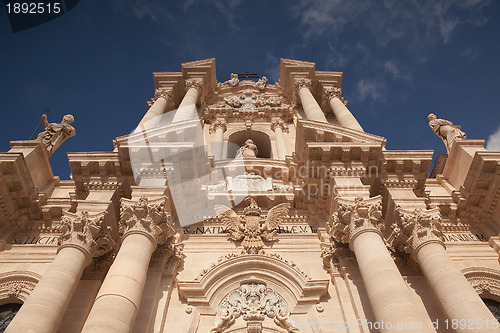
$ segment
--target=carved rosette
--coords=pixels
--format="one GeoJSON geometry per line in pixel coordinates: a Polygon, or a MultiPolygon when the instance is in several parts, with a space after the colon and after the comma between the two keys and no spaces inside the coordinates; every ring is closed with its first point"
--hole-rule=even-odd
{"type": "Polygon", "coordinates": [[[288,127],[286,123],[280,118],[274,118],[271,123],[271,128],[274,132],[277,127],[281,128],[283,132],[288,132],[288,127]]]}
{"type": "Polygon", "coordinates": [[[102,225],[107,211],[105,211],[95,214],[88,213],[87,211],[83,211],[77,214],[68,212],[65,212],[61,220],[61,228],[62,234],[59,240],[59,247],[58,251],[65,247],[74,247],[78,248],[84,252],[89,254],[92,258],[100,256],[106,253],[112,249],[115,243],[110,234],[111,227],[102,225]]]}
{"type": "Polygon", "coordinates": [[[218,128],[222,128],[222,129],[224,133],[227,129],[227,125],[225,119],[217,119],[210,125],[209,129],[209,133],[212,134],[216,132],[218,128]]]}
{"type": "Polygon", "coordinates": [[[304,88],[311,89],[311,79],[305,78],[295,78],[294,82],[295,88],[295,92],[298,93],[301,88],[304,88]]]}
{"type": "Polygon", "coordinates": [[[132,200],[121,198],[121,212],[119,224],[119,231],[123,238],[129,234],[136,233],[145,235],[158,244],[163,244],[168,239],[172,237],[175,233],[175,228],[170,213],[165,210],[167,197],[162,197],[157,199],[151,200],[145,197],[141,197],[138,202],[132,200]]]}
{"type": "Polygon", "coordinates": [[[156,89],[155,94],[153,100],[153,102],[157,100],[159,98],[164,98],[168,101],[172,102],[173,100],[173,89],[171,88],[158,88],[160,89],[156,89]]]}
{"type": "Polygon", "coordinates": [[[331,217],[329,233],[333,239],[341,243],[351,244],[353,240],[363,232],[376,232],[380,234],[384,227],[384,222],[382,218],[382,196],[377,196],[372,198],[366,199],[359,197],[355,198],[354,201],[338,197],[335,200],[337,206],[337,210],[331,217]]]}
{"type": "Polygon", "coordinates": [[[203,79],[201,78],[190,78],[192,79],[186,79],[185,82],[186,93],[189,89],[193,88],[197,90],[201,95],[203,91],[203,79]]]}
{"type": "Polygon", "coordinates": [[[215,333],[219,333],[223,332],[232,325],[241,316],[247,323],[248,327],[254,330],[262,328],[261,323],[267,317],[273,319],[276,325],[284,329],[288,332],[292,332],[296,333],[300,331],[290,323],[289,319],[290,315],[290,309],[283,297],[262,283],[252,282],[242,284],[238,289],[229,293],[222,301],[217,312],[216,321],[214,327],[210,332],[215,333]]]}
{"type": "Polygon", "coordinates": [[[398,218],[397,223],[393,226],[393,230],[390,238],[390,245],[394,248],[410,254],[414,254],[422,247],[429,243],[439,243],[444,247],[443,237],[442,233],[438,228],[441,222],[441,215],[438,207],[428,210],[416,209],[413,211],[405,210],[397,206],[396,211],[398,218]]]}

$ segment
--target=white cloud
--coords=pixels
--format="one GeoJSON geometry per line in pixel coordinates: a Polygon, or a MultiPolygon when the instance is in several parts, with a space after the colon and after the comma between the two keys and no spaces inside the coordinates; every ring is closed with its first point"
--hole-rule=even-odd
{"type": "Polygon", "coordinates": [[[386,61],[384,65],[384,69],[391,74],[391,76],[395,79],[405,80],[409,80],[411,79],[411,75],[400,67],[394,60],[388,60],[390,61],[386,61]]]}
{"type": "Polygon", "coordinates": [[[492,151],[500,151],[500,126],[496,131],[488,137],[485,149],[492,151]]]}
{"type": "Polygon", "coordinates": [[[375,100],[384,100],[386,93],[385,83],[368,79],[363,79],[358,82],[357,87],[357,93],[358,93],[357,97],[362,101],[368,98],[375,100]]]}

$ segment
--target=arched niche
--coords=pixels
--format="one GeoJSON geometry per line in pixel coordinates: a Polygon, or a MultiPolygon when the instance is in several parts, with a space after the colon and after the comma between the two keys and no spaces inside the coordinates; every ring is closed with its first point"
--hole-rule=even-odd
{"type": "Polygon", "coordinates": [[[310,278],[294,264],[277,255],[257,254],[250,255],[230,255],[220,258],[217,264],[213,264],[209,270],[204,270],[202,275],[193,281],[178,281],[179,295],[190,305],[196,306],[202,314],[215,314],[220,303],[230,292],[240,287],[242,282],[258,279],[284,298],[293,314],[306,313],[311,306],[318,303],[321,297],[327,293],[329,281],[310,278]]]}
{"type": "Polygon", "coordinates": [[[24,303],[33,289],[34,289],[41,277],[39,274],[27,271],[13,271],[13,272],[0,273],[0,305],[11,303],[24,303]]]}
{"type": "Polygon", "coordinates": [[[227,149],[226,154],[226,158],[235,158],[238,149],[244,144],[247,139],[252,139],[254,143],[258,149],[258,158],[271,158],[272,156],[271,140],[268,134],[264,132],[255,130],[241,130],[233,133],[229,135],[227,149]]]}

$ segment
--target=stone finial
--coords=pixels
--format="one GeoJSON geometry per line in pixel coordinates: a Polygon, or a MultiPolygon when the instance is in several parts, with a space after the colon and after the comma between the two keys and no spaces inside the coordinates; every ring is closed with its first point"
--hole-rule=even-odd
{"type": "Polygon", "coordinates": [[[227,128],[227,125],[225,119],[217,119],[210,125],[209,129],[209,133],[211,134],[215,133],[218,128],[222,128],[223,130],[223,132],[225,132],[227,128]]]}
{"type": "Polygon", "coordinates": [[[64,141],[71,137],[75,136],[76,132],[73,126],[69,125],[74,121],[74,117],[70,114],[65,115],[60,123],[49,123],[47,119],[47,115],[43,113],[42,118],[42,123],[46,131],[41,132],[35,140],[43,143],[46,148],[49,155],[49,157],[55,152],[64,141]]]}
{"type": "Polygon", "coordinates": [[[382,218],[382,196],[377,196],[372,198],[366,199],[359,197],[355,198],[354,201],[338,197],[335,200],[337,207],[337,211],[332,215],[329,232],[331,237],[338,242],[349,244],[361,233],[367,231],[373,231],[380,233],[384,227],[384,222],[382,218]]]}
{"type": "Polygon", "coordinates": [[[294,81],[295,88],[296,94],[302,88],[312,89],[311,88],[311,79],[307,78],[295,78],[294,81]]]}
{"type": "Polygon", "coordinates": [[[186,79],[185,82],[186,91],[190,89],[191,88],[197,89],[200,94],[203,92],[203,79],[201,78],[192,78],[190,79],[186,79]]]}
{"type": "Polygon", "coordinates": [[[397,223],[393,226],[393,230],[389,240],[390,245],[395,249],[398,249],[410,254],[415,254],[418,250],[420,248],[426,244],[433,242],[444,245],[442,232],[437,228],[441,222],[441,215],[438,207],[429,210],[417,209],[411,211],[402,209],[399,205],[396,209],[397,217],[397,223]]]}
{"type": "Polygon", "coordinates": [[[119,225],[119,231],[122,237],[132,233],[138,233],[143,234],[150,238],[158,244],[162,244],[175,234],[175,228],[170,213],[165,211],[166,197],[162,197],[154,200],[150,200],[145,197],[141,197],[139,201],[135,201],[123,198],[121,200],[121,211],[119,225]]]}
{"type": "Polygon", "coordinates": [[[171,88],[158,88],[160,89],[156,89],[155,94],[153,100],[155,101],[159,98],[164,98],[168,101],[173,101],[173,89],[171,88]]]}
{"type": "Polygon", "coordinates": [[[434,113],[431,113],[428,115],[429,125],[431,128],[443,141],[447,149],[448,153],[451,151],[451,147],[457,139],[466,139],[466,134],[461,130],[461,126],[457,125],[453,125],[453,123],[447,120],[443,119],[438,119],[434,113]]]}
{"type": "Polygon", "coordinates": [[[88,213],[87,211],[83,211],[78,214],[67,212],[65,212],[61,220],[62,230],[62,234],[59,240],[59,250],[65,247],[76,247],[89,254],[92,258],[100,256],[111,250],[115,244],[110,234],[111,227],[102,225],[107,211],[105,211],[95,214],[88,213]]]}
{"type": "Polygon", "coordinates": [[[271,128],[274,132],[277,127],[281,128],[283,132],[288,132],[288,127],[286,123],[280,118],[273,118],[271,122],[271,128]]]}

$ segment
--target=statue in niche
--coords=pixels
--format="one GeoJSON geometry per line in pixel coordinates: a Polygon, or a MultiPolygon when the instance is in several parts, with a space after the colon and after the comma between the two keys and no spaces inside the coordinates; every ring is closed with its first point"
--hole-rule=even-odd
{"type": "Polygon", "coordinates": [[[458,139],[466,139],[466,134],[461,130],[461,126],[455,125],[451,122],[447,120],[443,119],[438,119],[434,113],[431,113],[428,115],[429,125],[431,128],[444,142],[448,152],[449,153],[454,142],[458,139]]]}
{"type": "Polygon", "coordinates": [[[265,87],[267,83],[268,80],[264,75],[261,79],[260,78],[256,84],[257,88],[260,90],[266,89],[265,88],[265,87]]]}
{"type": "Polygon", "coordinates": [[[49,123],[47,119],[47,115],[43,113],[42,117],[42,121],[45,131],[40,133],[35,141],[41,142],[45,145],[50,157],[58,147],[66,140],[71,137],[75,136],[76,132],[74,127],[70,125],[74,120],[74,117],[70,114],[65,115],[60,123],[49,123]]]}
{"type": "Polygon", "coordinates": [[[254,143],[252,139],[247,139],[244,144],[238,150],[235,157],[238,158],[256,158],[258,154],[258,149],[256,145],[254,143]]]}

